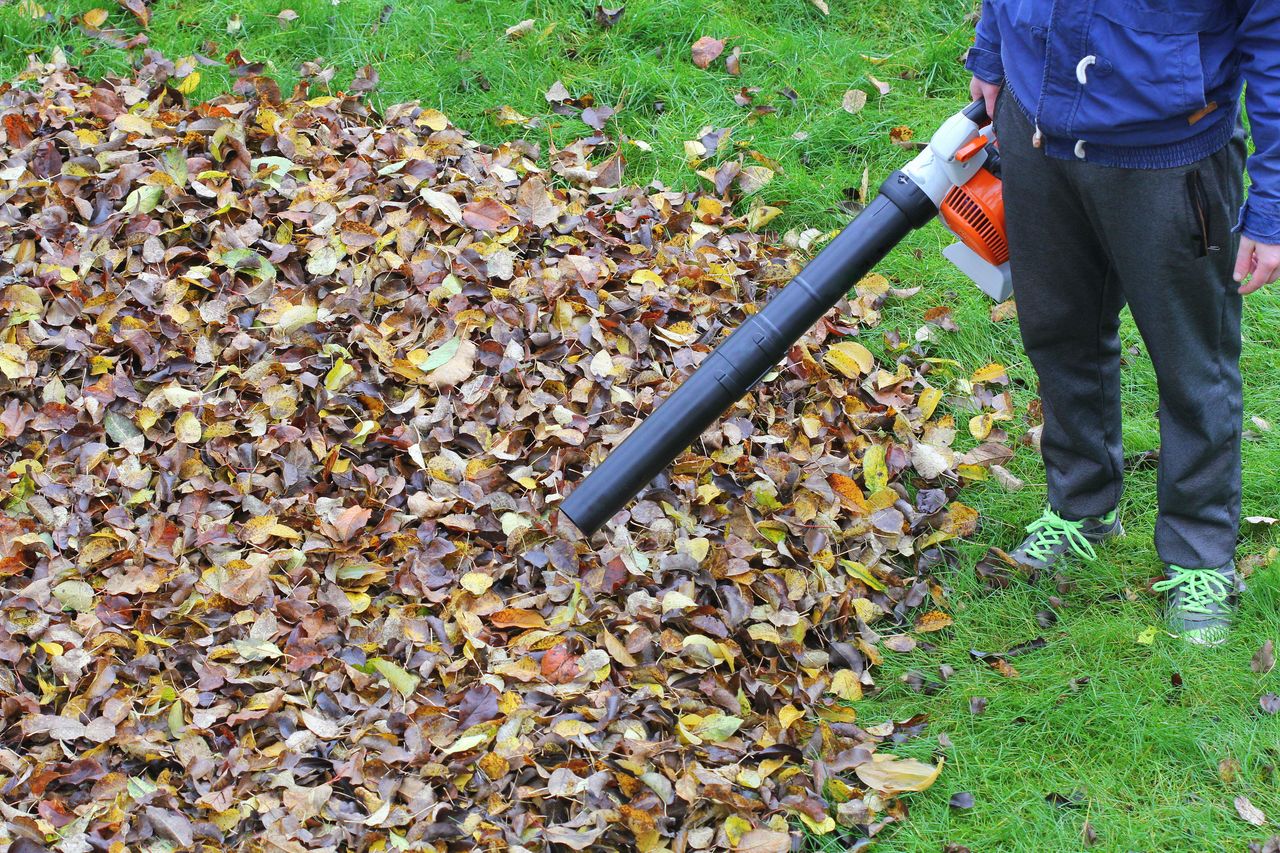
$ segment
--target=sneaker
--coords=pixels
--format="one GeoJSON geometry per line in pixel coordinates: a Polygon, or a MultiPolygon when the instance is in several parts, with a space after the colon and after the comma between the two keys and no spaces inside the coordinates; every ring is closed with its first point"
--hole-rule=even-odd
{"type": "Polygon", "coordinates": [[[1027,537],[1010,555],[1015,561],[1034,572],[1044,571],[1055,565],[1063,555],[1073,554],[1084,559],[1093,560],[1097,555],[1093,545],[1107,539],[1123,535],[1123,529],[1119,521],[1117,511],[1113,510],[1104,516],[1072,521],[1063,518],[1047,507],[1043,515],[1026,527],[1027,537]]]}
{"type": "Polygon", "coordinates": [[[1242,589],[1233,562],[1216,569],[1189,569],[1170,564],[1166,570],[1167,579],[1153,584],[1152,589],[1157,592],[1168,593],[1168,619],[1171,629],[1189,642],[1199,645],[1218,645],[1227,639],[1237,593],[1242,589]]]}

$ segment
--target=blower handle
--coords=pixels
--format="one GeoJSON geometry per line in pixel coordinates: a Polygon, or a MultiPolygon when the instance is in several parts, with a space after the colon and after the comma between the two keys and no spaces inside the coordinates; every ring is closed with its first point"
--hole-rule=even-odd
{"type": "Polygon", "coordinates": [[[962,111],[962,114],[971,120],[981,128],[991,123],[991,118],[988,114],[984,99],[977,99],[962,111]]]}

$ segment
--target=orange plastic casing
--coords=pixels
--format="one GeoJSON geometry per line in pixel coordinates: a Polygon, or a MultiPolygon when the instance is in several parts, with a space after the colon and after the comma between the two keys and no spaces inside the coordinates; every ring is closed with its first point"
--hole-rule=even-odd
{"type": "Polygon", "coordinates": [[[1009,261],[1009,253],[1005,230],[1005,219],[1002,192],[1002,182],[988,170],[980,168],[966,184],[954,187],[947,193],[940,208],[940,214],[946,225],[961,241],[985,260],[997,266],[1009,261]]]}

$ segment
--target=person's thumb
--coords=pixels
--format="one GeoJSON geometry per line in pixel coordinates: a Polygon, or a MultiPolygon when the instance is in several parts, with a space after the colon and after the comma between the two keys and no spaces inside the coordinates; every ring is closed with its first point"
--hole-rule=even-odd
{"type": "Polygon", "coordinates": [[[1242,282],[1252,269],[1256,244],[1251,238],[1242,235],[1233,275],[1236,282],[1242,282]]]}

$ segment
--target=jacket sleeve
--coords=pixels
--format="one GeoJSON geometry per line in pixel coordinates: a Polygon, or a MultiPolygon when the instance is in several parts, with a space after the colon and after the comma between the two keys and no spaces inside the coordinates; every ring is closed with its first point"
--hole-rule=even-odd
{"type": "Polygon", "coordinates": [[[1280,244],[1280,3],[1275,0],[1238,0],[1242,13],[1238,36],[1246,85],[1245,101],[1255,152],[1247,161],[1251,187],[1236,229],[1260,243],[1280,244]]]}
{"type": "MultiPolygon", "coordinates": [[[[977,24],[975,43],[969,51],[965,64],[966,68],[979,78],[987,82],[997,84],[1002,83],[1004,75],[1001,53],[1001,40],[996,17],[994,13],[994,6],[997,0],[983,0],[981,16],[977,24]]],[[[1269,4],[1267,0],[1258,0],[1257,5],[1269,4]]]]}

